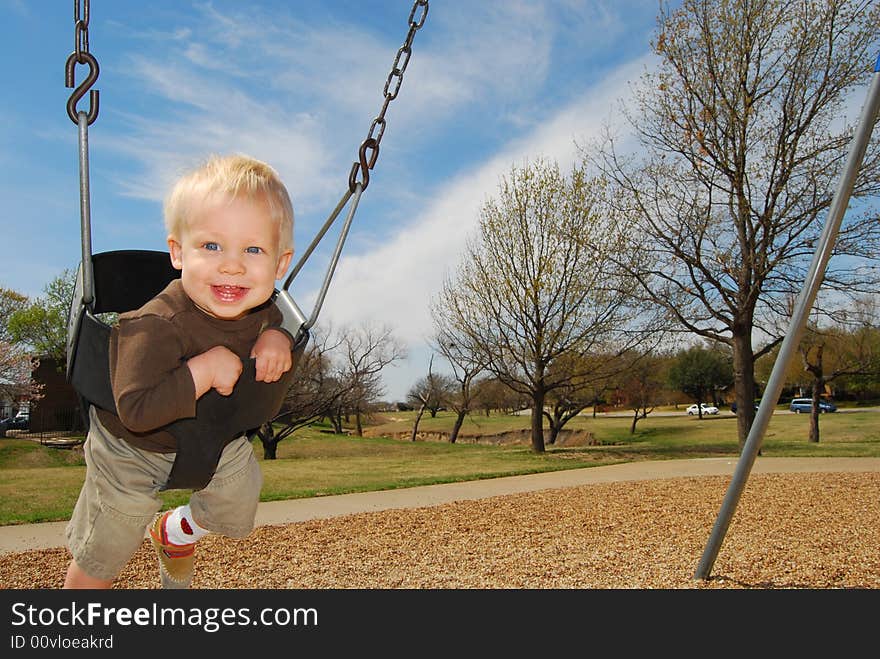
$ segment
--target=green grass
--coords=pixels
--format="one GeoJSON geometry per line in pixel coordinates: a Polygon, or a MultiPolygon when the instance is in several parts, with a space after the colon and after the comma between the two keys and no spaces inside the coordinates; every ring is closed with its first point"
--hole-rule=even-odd
{"type": "MultiPolygon", "coordinates": [[[[630,417],[578,417],[566,427],[589,431],[594,439],[594,446],[548,446],[544,454],[534,454],[528,445],[500,446],[468,442],[410,441],[379,436],[362,438],[330,434],[322,427],[305,428],[279,444],[277,460],[264,461],[262,447],[256,440],[253,447],[264,471],[263,501],[388,489],[602,465],[631,461],[739,455],[735,417],[727,411],[713,417],[651,416],[638,422],[635,434],[629,434],[630,417]]],[[[0,525],[63,520],[69,518],[86,470],[80,451],[47,448],[26,439],[0,439],[0,525]]],[[[809,416],[777,413],[770,422],[762,444],[762,456],[815,456],[880,457],[880,413],[873,410],[821,415],[821,442],[808,443],[809,416]]],[[[471,434],[491,434],[528,427],[530,420],[527,416],[494,415],[470,417],[461,432],[471,434]]],[[[411,430],[414,413],[396,413],[369,429],[371,433],[403,433],[411,430]]],[[[420,430],[450,430],[454,415],[440,412],[436,418],[422,418],[420,430]]],[[[165,508],[186,502],[188,491],[174,491],[161,494],[165,508]]]]}

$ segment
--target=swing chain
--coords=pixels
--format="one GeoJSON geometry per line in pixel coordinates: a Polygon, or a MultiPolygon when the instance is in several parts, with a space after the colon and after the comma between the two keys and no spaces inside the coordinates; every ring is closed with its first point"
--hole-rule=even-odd
{"type": "Polygon", "coordinates": [[[85,80],[73,91],[67,103],[67,113],[75,124],[79,124],[77,102],[89,91],[90,107],[86,117],[89,126],[97,119],[99,108],[99,91],[91,89],[97,80],[99,73],[99,68],[97,60],[89,51],[89,40],[88,29],[90,10],[90,0],[83,0],[83,10],[80,12],[80,0],[74,0],[74,50],[67,59],[65,66],[65,86],[73,89],[75,85],[75,68],[77,64],[88,65],[89,73],[85,80]]]}
{"type": "Polygon", "coordinates": [[[81,19],[80,6],[79,0],[74,0],[75,41],[75,45],[74,52],[79,60],[80,56],[82,52],[89,53],[88,36],[88,26],[90,14],[90,7],[89,0],[85,0],[81,19]]]}
{"type": "Polygon", "coordinates": [[[360,146],[358,162],[353,163],[349,178],[349,189],[353,194],[359,182],[363,191],[369,185],[369,170],[373,169],[378,158],[380,144],[386,127],[385,113],[391,101],[397,97],[402,83],[404,73],[410,60],[412,44],[416,33],[424,24],[429,6],[428,0],[415,0],[408,19],[409,29],[405,42],[398,50],[383,89],[384,102],[378,115],[371,123],[367,136],[360,146]],[[361,181],[357,180],[359,170],[361,175],[361,181]]]}

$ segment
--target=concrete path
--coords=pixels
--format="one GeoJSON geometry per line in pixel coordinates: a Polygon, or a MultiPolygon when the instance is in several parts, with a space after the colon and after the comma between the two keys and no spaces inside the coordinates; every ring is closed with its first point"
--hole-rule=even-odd
{"type": "MultiPolygon", "coordinates": [[[[459,500],[472,500],[524,492],[608,482],[723,475],[732,476],[738,459],[732,458],[704,458],[698,459],[649,461],[500,478],[381,491],[259,503],[256,525],[277,525],[350,514],[391,509],[428,507],[459,500]]],[[[880,458],[781,458],[757,457],[749,474],[793,472],[880,472],[880,458]]],[[[64,532],[66,521],[25,525],[0,526],[0,554],[65,546],[64,532]]]]}

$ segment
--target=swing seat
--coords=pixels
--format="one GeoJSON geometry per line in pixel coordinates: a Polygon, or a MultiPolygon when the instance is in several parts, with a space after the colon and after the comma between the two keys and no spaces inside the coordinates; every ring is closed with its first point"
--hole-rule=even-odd
{"type": "MultiPolygon", "coordinates": [[[[143,250],[121,250],[91,255],[95,297],[91,304],[83,303],[83,269],[80,263],[68,325],[67,378],[79,395],[85,426],[89,428],[88,409],[91,404],[112,413],[117,413],[110,380],[109,357],[110,326],[98,317],[102,313],[122,313],[137,309],[165,288],[180,272],[172,267],[167,253],[143,250]]],[[[244,360],[242,373],[232,393],[226,397],[212,390],[198,399],[195,418],[180,419],[162,428],[176,437],[178,446],[174,464],[164,489],[201,489],[210,481],[223,449],[229,442],[243,434],[251,434],[278,413],[309,338],[308,331],[286,329],[297,338],[293,350],[293,366],[277,382],[269,383],[255,381],[255,359],[244,360]]]]}

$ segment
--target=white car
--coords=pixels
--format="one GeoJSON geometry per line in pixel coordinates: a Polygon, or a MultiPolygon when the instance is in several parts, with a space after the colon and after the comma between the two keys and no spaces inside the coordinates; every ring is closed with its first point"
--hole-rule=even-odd
{"type": "MultiPolygon", "coordinates": [[[[713,415],[719,413],[719,408],[713,405],[701,404],[702,410],[702,414],[707,415],[713,415]]],[[[699,413],[697,404],[692,404],[686,410],[689,415],[696,415],[699,413]]]]}

